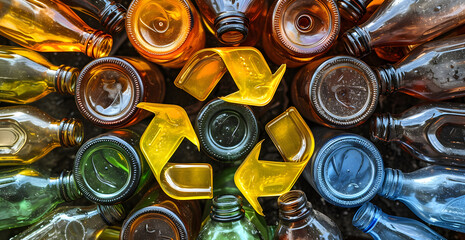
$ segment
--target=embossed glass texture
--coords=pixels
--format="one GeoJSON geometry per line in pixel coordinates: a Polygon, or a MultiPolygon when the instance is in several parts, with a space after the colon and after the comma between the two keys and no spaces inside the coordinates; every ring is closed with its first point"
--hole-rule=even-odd
{"type": "Polygon", "coordinates": [[[456,231],[465,232],[465,216],[464,212],[465,194],[465,169],[455,167],[455,168],[437,165],[433,165],[415,171],[410,173],[403,173],[399,170],[389,168],[385,169],[385,179],[383,185],[378,194],[389,199],[401,201],[411,209],[416,215],[429,224],[456,231]]]}
{"type": "Polygon", "coordinates": [[[20,104],[24,104],[36,101],[52,92],[59,92],[63,94],[67,94],[74,95],[75,86],[76,80],[79,70],[65,65],[57,66],[50,63],[40,55],[33,51],[21,47],[5,46],[0,46],[0,102],[6,102],[20,104]]]}
{"type": "Polygon", "coordinates": [[[278,226],[277,226],[274,238],[276,240],[298,240],[302,239],[323,240],[342,240],[342,235],[335,222],[321,212],[314,210],[311,203],[307,201],[305,193],[299,190],[292,190],[282,195],[278,198],[279,218],[278,226]]]}
{"type": "Polygon", "coordinates": [[[343,38],[346,50],[350,54],[357,57],[362,56],[370,52],[373,47],[390,46],[404,46],[426,42],[452,29],[465,23],[465,6],[460,1],[444,0],[433,1],[427,0],[412,1],[408,0],[385,0],[374,14],[364,23],[351,29],[344,33],[343,38]]]}
{"type": "Polygon", "coordinates": [[[82,123],[78,120],[74,118],[58,120],[53,118],[35,107],[25,105],[23,106],[16,106],[0,108],[0,145],[0,165],[18,165],[31,163],[41,158],[47,154],[53,149],[61,146],[66,147],[78,146],[82,143],[84,132],[82,123]]]}
{"type": "Polygon", "coordinates": [[[29,168],[20,167],[20,168],[1,169],[0,178],[0,207],[2,210],[2,214],[0,214],[0,230],[19,227],[29,225],[38,221],[46,214],[53,209],[60,203],[67,201],[72,201],[80,196],[73,178],[69,172],[64,172],[58,177],[50,177],[42,172],[29,168]]]}
{"type": "Polygon", "coordinates": [[[328,51],[335,41],[339,33],[340,23],[340,18],[335,0],[313,0],[309,1],[301,0],[276,0],[271,7],[266,20],[265,30],[262,36],[263,46],[267,55],[274,63],[279,64],[285,63],[290,67],[296,67],[301,66],[318,56],[328,51]]]}
{"type": "Polygon", "coordinates": [[[126,20],[126,30],[130,41],[137,51],[148,60],[167,67],[177,68],[182,67],[192,54],[204,47],[205,43],[205,35],[198,12],[189,0],[170,0],[166,1],[160,0],[133,0],[129,8],[126,20]]]}
{"type": "Polygon", "coordinates": [[[78,17],[69,7],[57,0],[0,0],[0,34],[14,42],[24,47],[41,52],[82,52],[91,57],[96,58],[107,56],[111,50],[113,41],[111,36],[100,31],[91,28],[78,17]]]}
{"type": "Polygon", "coordinates": [[[352,224],[364,232],[370,234],[374,240],[384,240],[388,239],[405,240],[416,240],[420,239],[437,240],[447,240],[422,223],[413,219],[394,216],[386,214],[378,207],[368,202],[358,209],[352,220],[352,224]]]}
{"type": "Polygon", "coordinates": [[[409,109],[400,114],[395,114],[391,115],[391,113],[377,114],[372,118],[371,127],[371,136],[373,141],[380,141],[395,142],[401,145],[401,147],[415,157],[430,163],[446,165],[458,165],[465,166],[465,152],[464,148],[465,144],[465,127],[464,123],[465,119],[465,104],[457,103],[438,102],[420,104],[409,109]]]}
{"type": "Polygon", "coordinates": [[[315,122],[329,127],[338,128],[349,128],[360,125],[370,117],[376,108],[378,100],[378,84],[375,73],[364,63],[357,59],[346,56],[339,56],[335,57],[327,57],[311,63],[304,67],[296,74],[291,87],[291,96],[294,104],[304,117],[315,122]]]}

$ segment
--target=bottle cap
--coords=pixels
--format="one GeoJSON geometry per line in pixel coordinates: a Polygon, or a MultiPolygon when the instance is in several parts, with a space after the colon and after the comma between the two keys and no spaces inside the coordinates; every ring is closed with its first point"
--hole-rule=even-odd
{"type": "Polygon", "coordinates": [[[181,219],[173,212],[165,208],[157,206],[149,206],[139,210],[130,215],[124,222],[121,230],[120,239],[126,240],[131,239],[188,239],[188,232],[181,219]]]}
{"type": "Polygon", "coordinates": [[[229,103],[219,99],[215,99],[203,107],[199,113],[196,120],[195,127],[198,136],[203,150],[211,157],[217,160],[224,161],[233,161],[245,158],[258,141],[258,123],[252,111],[248,106],[229,103]]]}
{"type": "Polygon", "coordinates": [[[86,65],[79,75],[76,85],[76,103],[82,115],[94,124],[106,128],[115,128],[122,127],[130,123],[138,114],[142,110],[136,107],[138,103],[142,101],[144,91],[141,77],[135,67],[123,59],[114,57],[98,58],[86,65]]]}
{"type": "Polygon", "coordinates": [[[74,177],[79,189],[86,198],[96,203],[103,204],[112,204],[119,203],[126,200],[131,197],[138,187],[141,179],[142,165],[143,160],[140,153],[132,145],[122,138],[107,133],[96,137],[84,143],[77,153],[74,165],[74,177]]]}
{"type": "Polygon", "coordinates": [[[311,77],[310,88],[309,86],[311,104],[318,116],[329,126],[340,128],[350,128],[361,124],[367,120],[372,114],[376,108],[379,94],[378,83],[374,72],[363,62],[355,58],[347,56],[336,56],[328,59],[322,62],[317,68],[311,77]]]}
{"type": "Polygon", "coordinates": [[[332,204],[343,207],[349,208],[359,206],[373,198],[375,196],[382,185],[384,177],[383,161],[379,152],[371,142],[360,136],[353,134],[341,134],[332,138],[322,145],[319,151],[315,152],[308,166],[311,173],[305,176],[323,198],[332,204]]]}

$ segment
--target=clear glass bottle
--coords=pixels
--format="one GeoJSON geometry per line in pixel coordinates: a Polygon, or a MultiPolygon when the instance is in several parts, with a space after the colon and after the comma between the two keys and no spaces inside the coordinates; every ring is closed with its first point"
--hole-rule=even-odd
{"type": "Polygon", "coordinates": [[[213,159],[225,162],[233,162],[239,160],[243,160],[249,153],[258,141],[259,133],[258,122],[252,110],[248,106],[230,103],[224,101],[219,99],[215,99],[206,104],[200,111],[197,116],[195,124],[195,129],[204,152],[213,159]]]}
{"type": "Polygon", "coordinates": [[[212,199],[212,206],[209,220],[204,225],[197,238],[197,240],[249,240],[262,239],[261,235],[252,223],[248,219],[244,217],[244,211],[242,207],[242,198],[234,195],[220,195],[222,196],[217,196],[212,199]]]}
{"type": "Polygon", "coordinates": [[[375,69],[380,81],[381,92],[384,94],[395,92],[402,92],[413,96],[419,98],[431,101],[438,101],[465,96],[465,35],[461,35],[456,37],[439,40],[426,43],[417,47],[398,63],[381,67],[375,69]]]}
{"type": "Polygon", "coordinates": [[[56,66],[50,63],[43,57],[39,54],[33,51],[24,48],[11,46],[0,46],[0,102],[6,102],[18,104],[24,104],[36,101],[52,92],[58,92],[64,94],[74,95],[75,85],[79,70],[75,68],[64,65],[56,66]]]}
{"type": "Polygon", "coordinates": [[[91,28],[78,17],[69,7],[57,0],[0,0],[0,34],[14,42],[24,47],[41,52],[82,52],[91,57],[95,58],[104,57],[108,55],[111,49],[113,41],[111,36],[100,31],[91,28]]]}
{"type": "Polygon", "coordinates": [[[117,33],[123,30],[125,22],[126,12],[126,8],[118,2],[113,0],[59,0],[72,8],[82,12],[100,21],[101,25],[105,27],[106,31],[110,33],[117,33]]]}
{"type": "Polygon", "coordinates": [[[276,0],[271,7],[266,20],[266,23],[262,38],[263,43],[263,47],[267,55],[274,63],[279,64],[285,63],[288,67],[296,67],[301,66],[318,56],[328,51],[335,41],[339,33],[340,23],[339,12],[335,0],[314,0],[310,1],[300,0],[276,0]]]}
{"type": "Polygon", "coordinates": [[[129,8],[126,19],[126,29],[129,39],[134,47],[142,56],[148,60],[166,67],[177,68],[181,68],[193,54],[205,47],[205,35],[200,18],[199,14],[193,4],[188,0],[170,0],[166,1],[160,0],[133,0],[129,8]]]}
{"type": "Polygon", "coordinates": [[[300,70],[295,76],[291,88],[291,96],[294,104],[300,113],[306,118],[317,123],[330,127],[337,128],[349,128],[357,126],[366,121],[372,114],[376,108],[378,101],[378,84],[375,73],[363,62],[355,58],[344,56],[339,56],[335,57],[326,57],[312,62],[300,70]]]}
{"type": "Polygon", "coordinates": [[[407,110],[400,114],[394,115],[387,113],[374,115],[371,124],[371,136],[373,141],[397,142],[401,147],[415,157],[431,163],[449,165],[458,165],[465,166],[465,104],[460,103],[456,103],[436,102],[438,103],[426,103],[417,105],[407,110]]]}
{"type": "Polygon", "coordinates": [[[416,240],[420,239],[427,240],[447,240],[422,223],[412,219],[394,216],[383,213],[381,209],[368,202],[361,206],[357,211],[353,219],[352,224],[364,232],[369,234],[376,240],[396,239],[397,240],[416,240]]]}
{"type": "Polygon", "coordinates": [[[64,118],[60,120],[55,119],[34,107],[25,105],[23,106],[16,106],[0,108],[0,145],[0,165],[14,165],[29,164],[41,158],[47,154],[53,149],[61,146],[66,147],[78,146],[82,143],[84,132],[82,123],[78,120],[73,118],[64,118]]]}
{"type": "Polygon", "coordinates": [[[343,39],[347,52],[352,55],[358,57],[365,55],[375,47],[388,46],[404,46],[426,42],[456,27],[465,23],[465,6],[460,1],[440,0],[436,1],[424,0],[413,1],[407,0],[385,0],[374,14],[364,23],[351,29],[344,33],[343,39]]]}
{"type": "Polygon", "coordinates": [[[383,197],[393,200],[397,200],[402,202],[410,208],[416,215],[429,224],[448,229],[461,232],[465,232],[465,215],[464,211],[465,195],[465,169],[459,168],[453,168],[437,165],[433,165],[415,171],[410,173],[403,173],[399,170],[389,168],[385,169],[385,179],[383,185],[378,194],[383,197]]]}
{"type": "Polygon", "coordinates": [[[282,195],[278,198],[279,216],[279,220],[274,239],[277,240],[297,240],[301,239],[324,240],[341,240],[342,236],[340,231],[335,222],[334,222],[328,217],[322,213],[312,208],[312,204],[308,202],[305,193],[299,190],[292,190],[282,195]]]}
{"type": "Polygon", "coordinates": [[[338,0],[337,4],[338,4],[339,11],[341,15],[345,20],[356,23],[357,22],[367,13],[367,6],[374,0],[338,0]]]}
{"type": "Polygon", "coordinates": [[[63,171],[59,177],[51,177],[34,169],[20,167],[22,168],[3,169],[0,173],[0,207],[2,210],[2,214],[0,214],[0,230],[19,227],[29,225],[38,221],[46,214],[53,209],[60,203],[67,201],[72,201],[82,196],[76,186],[72,173],[68,171],[63,171]]]}
{"type": "Polygon", "coordinates": [[[78,78],[76,85],[76,103],[81,114],[94,124],[104,128],[120,128],[132,126],[151,114],[147,111],[136,107],[139,102],[161,102],[165,94],[165,85],[164,78],[160,70],[154,65],[139,58],[127,57],[107,57],[94,60],[85,66],[82,70],[78,78]]]}
{"type": "Polygon", "coordinates": [[[139,148],[139,143],[140,135],[135,132],[124,129],[120,130],[114,130],[97,136],[84,143],[76,154],[73,170],[77,185],[85,197],[91,201],[100,204],[112,204],[121,203],[129,199],[137,192],[150,182],[149,180],[154,177],[139,148]]]}
{"type": "Polygon", "coordinates": [[[28,229],[12,238],[10,240],[51,240],[74,239],[95,239],[108,225],[112,225],[121,221],[126,217],[125,212],[121,205],[94,205],[92,206],[67,206],[58,208],[41,221],[30,227],[28,229]]]}

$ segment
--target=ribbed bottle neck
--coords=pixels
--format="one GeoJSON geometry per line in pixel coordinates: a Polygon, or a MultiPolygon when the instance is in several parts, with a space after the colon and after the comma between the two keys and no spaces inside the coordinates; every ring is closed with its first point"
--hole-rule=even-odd
{"type": "Polygon", "coordinates": [[[66,94],[73,95],[75,94],[75,91],[76,81],[79,74],[79,70],[77,68],[71,67],[64,65],[62,65],[56,70],[55,75],[54,83],[56,91],[62,94],[66,94]]]}
{"type": "Polygon", "coordinates": [[[306,218],[312,214],[313,212],[312,206],[310,202],[308,202],[306,196],[304,192],[299,190],[294,190],[286,193],[282,195],[278,198],[279,218],[284,221],[291,222],[295,222],[300,220],[306,218]]]}
{"type": "Polygon", "coordinates": [[[244,13],[236,11],[234,12],[224,12],[218,15],[214,21],[214,25],[216,32],[217,37],[220,42],[226,45],[235,45],[244,42],[247,37],[249,28],[249,20],[244,13]]]}
{"type": "Polygon", "coordinates": [[[242,200],[240,196],[230,195],[221,195],[213,198],[212,203],[212,210],[210,214],[211,219],[215,221],[222,222],[231,222],[236,221],[240,219],[244,216],[244,211],[242,207],[242,200]]]}
{"type": "Polygon", "coordinates": [[[120,32],[124,27],[125,23],[126,12],[126,8],[119,3],[117,3],[113,1],[112,1],[108,4],[101,10],[100,15],[100,22],[106,29],[111,34],[120,32]]]}
{"type": "Polygon", "coordinates": [[[396,169],[386,168],[385,171],[385,178],[383,184],[378,193],[380,196],[393,200],[397,199],[402,189],[403,183],[403,174],[400,170],[396,169]]]}
{"type": "Polygon", "coordinates": [[[370,232],[375,226],[381,217],[383,213],[380,208],[368,202],[367,202],[359,208],[355,214],[352,221],[352,224],[359,229],[366,233],[370,232]]]}
{"type": "Polygon", "coordinates": [[[393,66],[389,64],[374,69],[377,74],[379,83],[380,93],[384,95],[386,95],[395,92],[399,89],[400,85],[400,81],[401,81],[403,77],[400,71],[393,66]]]}
{"type": "Polygon", "coordinates": [[[72,171],[63,171],[58,179],[58,185],[61,197],[65,201],[69,202],[81,197],[81,194],[75,182],[74,177],[72,171]]]}
{"type": "Polygon", "coordinates": [[[393,118],[390,113],[386,113],[382,114],[375,114],[372,118],[370,128],[371,135],[371,139],[376,142],[377,141],[385,141],[389,142],[390,141],[398,140],[398,136],[396,128],[399,125],[397,119],[393,118]]]}
{"type": "Polygon", "coordinates": [[[108,225],[112,225],[119,222],[124,220],[126,216],[125,210],[121,204],[117,204],[115,205],[97,205],[97,209],[99,213],[102,218],[107,224],[108,225]]]}
{"type": "Polygon", "coordinates": [[[59,138],[61,146],[66,147],[78,146],[82,144],[84,136],[84,131],[83,127],[82,122],[76,119],[72,118],[63,118],[59,123],[59,131],[58,129],[59,138]]]}
{"type": "Polygon", "coordinates": [[[366,8],[368,4],[371,0],[367,1],[351,0],[338,0],[338,5],[341,16],[346,19],[349,20],[354,23],[359,21],[363,16],[366,12],[366,8]]]}
{"type": "Polygon", "coordinates": [[[342,38],[343,41],[345,46],[346,51],[351,55],[357,57],[362,57],[367,54],[372,50],[370,44],[371,40],[369,34],[361,28],[357,26],[356,26],[351,29],[345,32],[342,38]]]}
{"type": "Polygon", "coordinates": [[[85,33],[83,38],[83,42],[85,47],[84,53],[90,57],[95,58],[107,57],[111,50],[113,42],[111,35],[106,34],[102,31],[95,30],[91,30],[91,31],[85,33]]]}

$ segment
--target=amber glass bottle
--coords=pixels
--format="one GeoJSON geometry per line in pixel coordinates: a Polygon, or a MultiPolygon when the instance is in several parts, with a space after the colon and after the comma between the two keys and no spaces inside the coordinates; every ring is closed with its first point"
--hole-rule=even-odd
{"type": "Polygon", "coordinates": [[[166,195],[159,186],[155,186],[147,192],[139,203],[135,207],[123,224],[120,235],[120,239],[125,240],[150,239],[172,239],[176,240],[193,239],[197,236],[200,226],[201,217],[200,206],[197,201],[187,200],[182,201],[173,199],[166,195]]]}
{"type": "Polygon", "coordinates": [[[104,26],[109,33],[115,33],[119,32],[124,28],[126,13],[126,8],[119,3],[112,0],[60,0],[72,8],[85,13],[90,16],[100,21],[101,25],[104,26]]]}
{"type": "Polygon", "coordinates": [[[73,118],[69,119],[65,118],[61,120],[54,119],[45,113],[34,107],[25,105],[26,106],[19,106],[0,108],[0,165],[12,165],[29,164],[41,158],[55,148],[61,146],[66,147],[70,147],[82,144],[84,133],[82,123],[78,120],[73,118]]]}
{"type": "Polygon", "coordinates": [[[70,8],[59,1],[55,0],[0,0],[0,34],[6,37],[20,45],[36,51],[49,52],[82,52],[93,58],[104,57],[108,55],[112,46],[112,37],[109,35],[91,28],[78,17],[70,8]]]}
{"type": "Polygon", "coordinates": [[[5,46],[0,46],[0,101],[19,104],[29,103],[37,100],[47,95],[52,92],[57,92],[74,95],[75,85],[76,79],[79,72],[77,68],[73,68],[65,65],[57,66],[50,63],[38,53],[21,47],[5,46]]]}
{"type": "Polygon", "coordinates": [[[372,47],[389,46],[403,46],[421,43],[428,41],[454,28],[465,23],[465,6],[462,1],[440,0],[435,1],[425,0],[412,1],[410,0],[386,0],[372,16],[364,23],[349,30],[344,34],[343,39],[347,52],[355,56],[361,56],[371,51],[372,47]]]}
{"type": "Polygon", "coordinates": [[[139,102],[160,102],[164,99],[165,89],[164,77],[158,68],[154,65],[141,59],[129,57],[107,57],[94,60],[83,68],[78,78],[76,85],[76,103],[82,115],[96,125],[106,128],[120,128],[129,126],[135,124],[149,115],[149,112],[136,107],[139,102]]]}
{"type": "Polygon", "coordinates": [[[139,53],[148,60],[166,67],[178,68],[182,67],[192,54],[203,48],[205,44],[205,35],[198,12],[189,0],[133,0],[129,8],[126,19],[126,30],[129,38],[132,44],[139,53]]]}
{"type": "Polygon", "coordinates": [[[353,22],[358,22],[367,12],[367,6],[374,0],[338,0],[338,5],[341,16],[346,20],[353,22]]]}
{"type": "Polygon", "coordinates": [[[268,5],[266,0],[241,0],[237,1],[223,0],[195,0],[203,16],[204,21],[209,29],[216,37],[220,42],[226,45],[237,45],[241,43],[244,45],[251,46],[255,45],[259,38],[263,27],[264,19],[268,5]]]}
{"type": "Polygon", "coordinates": [[[285,63],[289,67],[297,67],[326,52],[332,45],[335,41],[339,33],[340,23],[340,19],[338,9],[334,0],[313,0],[309,1],[303,0],[276,0],[267,15],[265,31],[263,31],[263,46],[267,55],[274,63],[279,64],[285,63]]]}

